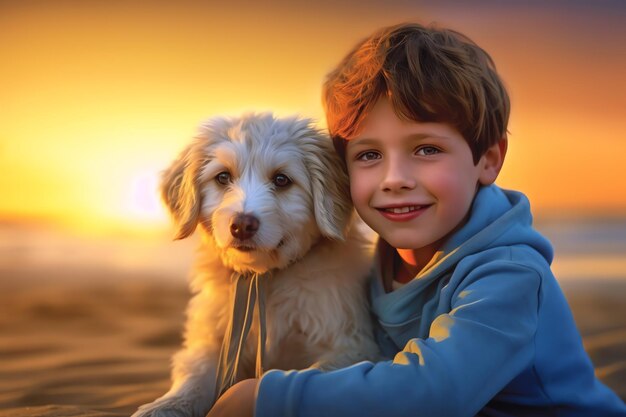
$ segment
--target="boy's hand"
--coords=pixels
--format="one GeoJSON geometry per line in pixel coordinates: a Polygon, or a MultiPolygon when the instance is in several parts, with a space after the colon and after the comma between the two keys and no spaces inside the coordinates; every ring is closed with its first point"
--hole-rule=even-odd
{"type": "Polygon", "coordinates": [[[206,417],[253,417],[254,412],[255,396],[258,383],[258,379],[247,379],[234,385],[230,388],[220,397],[206,417]]]}

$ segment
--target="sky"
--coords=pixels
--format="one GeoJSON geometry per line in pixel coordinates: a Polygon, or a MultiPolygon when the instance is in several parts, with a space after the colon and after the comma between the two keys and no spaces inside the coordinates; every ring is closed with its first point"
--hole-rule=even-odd
{"type": "Polygon", "coordinates": [[[251,2],[100,0],[0,0],[0,222],[45,222],[94,235],[122,230],[139,232],[160,229],[170,222],[157,196],[159,175],[187,144],[202,121],[214,115],[232,115],[252,111],[272,111],[280,115],[298,114],[316,119],[321,127],[325,125],[320,96],[323,78],[358,41],[382,26],[408,21],[453,28],[466,34],[490,53],[509,90],[512,103],[507,160],[497,184],[526,192],[537,215],[626,215],[626,4],[622,1],[404,1],[344,0],[251,2]]]}

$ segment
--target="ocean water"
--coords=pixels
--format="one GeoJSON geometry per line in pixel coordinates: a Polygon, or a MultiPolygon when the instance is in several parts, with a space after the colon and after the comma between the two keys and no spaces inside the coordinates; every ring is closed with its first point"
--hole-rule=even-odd
{"type": "Polygon", "coordinates": [[[581,218],[577,219],[544,219],[535,221],[535,227],[552,243],[555,253],[552,265],[555,275],[559,281],[566,282],[577,280],[588,280],[605,281],[626,280],[626,217],[622,218],[598,219],[581,218]]]}
{"type": "MultiPolygon", "coordinates": [[[[148,239],[127,237],[87,238],[66,233],[59,229],[27,224],[16,224],[0,221],[0,280],[10,279],[9,270],[30,270],[35,275],[48,268],[71,271],[73,276],[94,268],[111,271],[115,277],[115,271],[184,281],[194,259],[197,236],[181,241],[172,241],[170,234],[164,233],[148,239]]],[[[598,219],[551,218],[535,220],[535,227],[552,242],[555,254],[552,266],[557,279],[564,283],[579,281],[626,281],[626,215],[624,218],[598,219]]]]}

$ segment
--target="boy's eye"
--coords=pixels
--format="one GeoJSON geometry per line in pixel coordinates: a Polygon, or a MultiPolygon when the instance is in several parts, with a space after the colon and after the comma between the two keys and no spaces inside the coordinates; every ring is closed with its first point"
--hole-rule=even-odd
{"type": "Polygon", "coordinates": [[[357,160],[368,161],[378,159],[381,157],[379,153],[374,151],[367,151],[362,153],[357,156],[357,160]]]}
{"type": "Polygon", "coordinates": [[[223,185],[228,185],[228,184],[231,180],[231,174],[228,172],[224,171],[217,174],[215,178],[217,182],[223,185]]]}
{"type": "Polygon", "coordinates": [[[427,156],[434,155],[440,153],[440,150],[434,147],[430,146],[426,146],[419,148],[416,152],[416,154],[423,156],[427,156]]]}

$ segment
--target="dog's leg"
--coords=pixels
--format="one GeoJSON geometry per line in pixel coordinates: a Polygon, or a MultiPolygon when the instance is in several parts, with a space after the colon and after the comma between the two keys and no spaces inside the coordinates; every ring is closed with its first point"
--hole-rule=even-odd
{"type": "Polygon", "coordinates": [[[200,349],[186,349],[177,353],[174,358],[173,383],[171,389],[164,395],[153,402],[140,407],[132,417],[193,417],[204,417],[210,409],[214,401],[215,381],[217,358],[207,360],[208,351],[200,349]]]}
{"type": "Polygon", "coordinates": [[[167,393],[153,402],[140,407],[132,417],[204,417],[208,412],[214,403],[216,371],[219,358],[219,349],[223,332],[223,325],[220,317],[224,313],[219,309],[221,303],[216,303],[207,290],[198,294],[192,299],[188,313],[188,320],[186,325],[185,348],[177,353],[173,358],[172,385],[167,393]]]}

